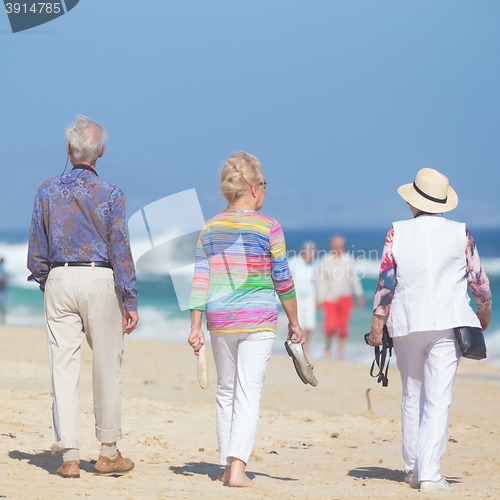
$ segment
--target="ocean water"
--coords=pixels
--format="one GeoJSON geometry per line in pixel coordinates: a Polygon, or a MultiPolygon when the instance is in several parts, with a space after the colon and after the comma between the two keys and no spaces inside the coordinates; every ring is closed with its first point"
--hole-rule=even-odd
{"type": "MultiPolygon", "coordinates": [[[[140,323],[133,335],[137,338],[173,342],[186,342],[190,329],[189,311],[180,310],[169,274],[159,275],[138,273],[139,305],[140,323]]],[[[356,258],[358,268],[364,277],[362,281],[367,305],[365,309],[354,309],[351,322],[351,334],[347,344],[346,357],[349,361],[371,363],[374,350],[365,346],[363,336],[370,330],[371,311],[386,230],[353,230],[341,232],[346,236],[347,248],[356,258]]],[[[5,258],[5,267],[9,275],[7,294],[7,324],[44,327],[44,312],[43,297],[36,284],[27,282],[28,271],[26,267],[27,243],[28,235],[24,232],[0,232],[0,257],[5,258]]],[[[485,270],[489,276],[493,299],[492,324],[485,334],[488,351],[488,360],[500,365],[500,229],[491,230],[471,228],[485,270]]],[[[289,255],[299,251],[304,240],[315,240],[319,250],[327,251],[332,231],[322,230],[288,230],[284,227],[289,255]]],[[[321,312],[318,312],[318,326],[313,334],[312,351],[315,357],[321,358],[324,350],[324,341],[321,312]]],[[[286,316],[280,307],[275,351],[282,352],[287,330],[286,316]]]]}

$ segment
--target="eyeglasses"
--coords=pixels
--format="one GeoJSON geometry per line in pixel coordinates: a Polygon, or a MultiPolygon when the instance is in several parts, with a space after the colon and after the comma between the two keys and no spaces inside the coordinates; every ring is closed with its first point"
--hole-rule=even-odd
{"type": "Polygon", "coordinates": [[[264,189],[266,189],[267,185],[267,180],[265,179],[258,185],[264,186],[264,189]]]}

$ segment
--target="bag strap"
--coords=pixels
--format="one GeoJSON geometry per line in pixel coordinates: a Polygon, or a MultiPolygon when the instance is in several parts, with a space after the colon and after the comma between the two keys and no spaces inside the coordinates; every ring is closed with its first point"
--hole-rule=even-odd
{"type": "Polygon", "coordinates": [[[390,359],[392,355],[392,347],[388,348],[384,343],[381,349],[380,346],[375,346],[375,357],[370,370],[370,374],[373,378],[378,377],[377,383],[382,382],[383,387],[388,387],[388,371],[390,363],[390,359]],[[378,374],[373,374],[375,366],[375,363],[379,369],[378,374]],[[387,360],[387,367],[386,364],[386,358],[387,360]],[[385,374],[384,371],[384,366],[385,368],[385,374]],[[389,356],[386,354],[389,353],[389,356]]]}

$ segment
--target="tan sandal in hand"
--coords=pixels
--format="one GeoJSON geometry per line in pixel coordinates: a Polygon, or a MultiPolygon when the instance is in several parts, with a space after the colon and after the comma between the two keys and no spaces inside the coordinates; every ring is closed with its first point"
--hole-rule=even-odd
{"type": "Polygon", "coordinates": [[[295,368],[299,377],[304,384],[309,384],[313,386],[317,386],[318,382],[313,372],[313,366],[309,362],[303,350],[303,347],[301,343],[294,343],[290,340],[285,341],[285,347],[289,356],[292,358],[295,368]]]}

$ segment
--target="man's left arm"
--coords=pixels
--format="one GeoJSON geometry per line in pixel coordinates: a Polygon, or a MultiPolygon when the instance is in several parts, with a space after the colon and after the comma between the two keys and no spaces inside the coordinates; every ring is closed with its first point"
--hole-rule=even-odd
{"type": "Polygon", "coordinates": [[[109,231],[109,236],[108,257],[112,267],[113,265],[115,285],[122,294],[125,308],[129,312],[137,312],[137,300],[138,294],[136,284],[136,274],[125,224],[125,195],[118,189],[110,204],[111,216],[109,231]]]}

